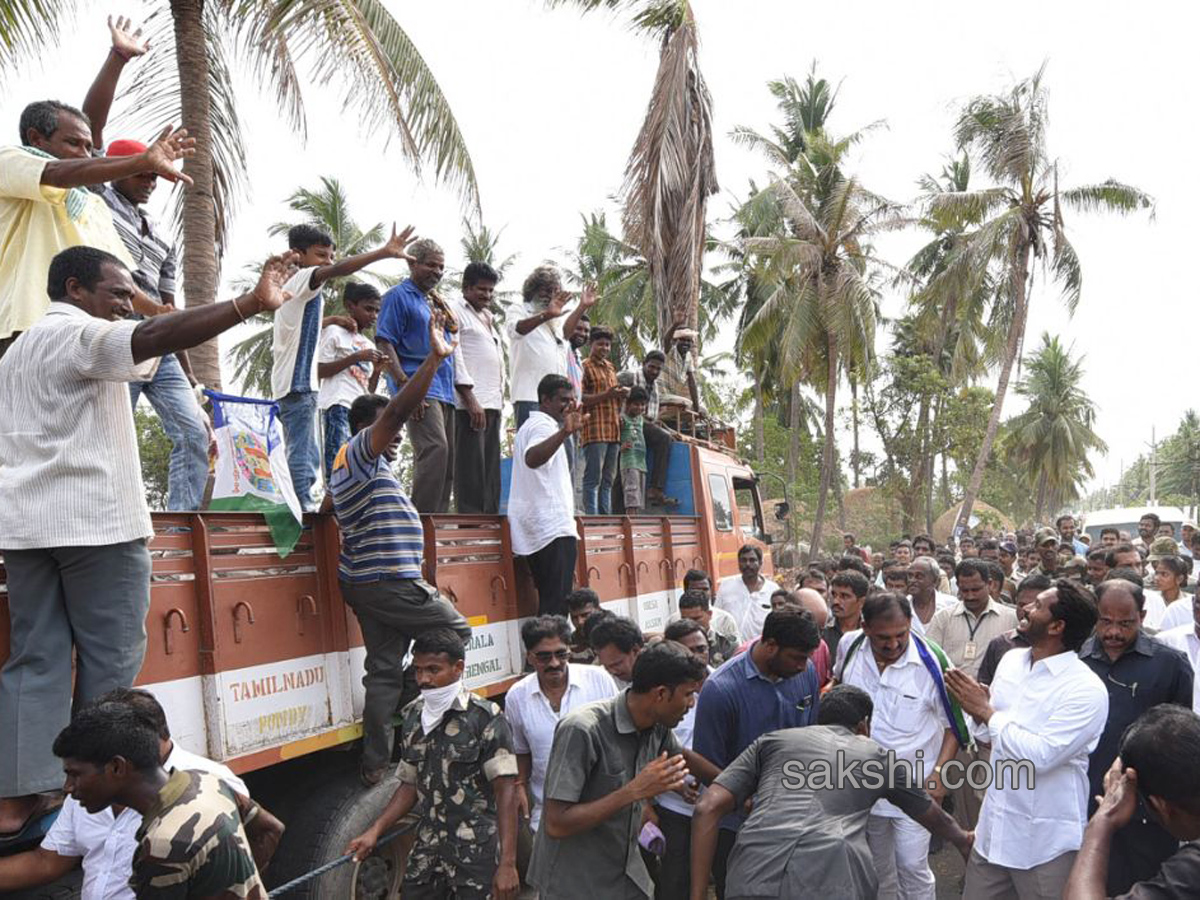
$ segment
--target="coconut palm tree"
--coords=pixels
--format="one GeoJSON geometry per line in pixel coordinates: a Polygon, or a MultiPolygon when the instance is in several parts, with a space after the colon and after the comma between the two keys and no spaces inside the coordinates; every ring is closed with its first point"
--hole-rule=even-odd
{"type": "Polygon", "coordinates": [[[994,185],[978,190],[943,192],[930,202],[931,215],[981,223],[965,231],[940,273],[927,288],[932,297],[970,296],[989,277],[994,277],[991,320],[1005,336],[996,395],[982,446],[966,489],[956,529],[965,528],[980,488],[999,426],[1012,369],[1019,356],[1027,320],[1033,280],[1032,263],[1040,261],[1049,280],[1061,286],[1068,310],[1074,311],[1082,293],[1082,270],[1078,256],[1066,234],[1063,210],[1128,213],[1154,207],[1152,198],[1137,188],[1114,180],[1066,189],[1058,185],[1058,162],[1049,156],[1047,141],[1047,100],[1043,66],[1033,77],[1020,82],[1006,94],[974,97],[963,107],[954,129],[958,147],[973,153],[994,185]]]}
{"type": "MultiPolygon", "coordinates": [[[[374,249],[386,239],[383,223],[376,223],[365,229],[353,220],[344,186],[335,178],[326,176],[321,178],[321,187],[316,190],[298,188],[287,200],[289,208],[299,214],[303,222],[319,226],[330,233],[340,255],[354,255],[374,249]]],[[[254,333],[231,347],[230,358],[235,376],[244,392],[269,397],[272,366],[272,329],[273,313],[264,313],[249,319],[250,323],[262,326],[254,333]]],[[[323,288],[323,316],[341,314],[341,287],[347,279],[330,279],[323,288]]],[[[365,270],[356,274],[355,278],[374,282],[382,289],[387,289],[397,280],[365,270]]],[[[283,237],[296,222],[277,222],[269,227],[268,232],[272,237],[283,237]]],[[[247,266],[245,289],[250,289],[257,279],[257,263],[247,266]]]]}
{"type": "Polygon", "coordinates": [[[1084,480],[1094,474],[1088,455],[1092,452],[1104,453],[1108,448],[1093,429],[1096,414],[1095,405],[1082,389],[1083,358],[1073,359],[1070,348],[1065,348],[1057,338],[1043,333],[1041,346],[1026,361],[1026,372],[1015,388],[1017,394],[1029,400],[1028,408],[1007,422],[1008,437],[1006,450],[1010,460],[1021,464],[1031,485],[1036,487],[1035,519],[1040,521],[1049,499],[1051,512],[1056,512],[1063,502],[1076,498],[1084,480]]]}
{"type": "MultiPolygon", "coordinates": [[[[180,122],[196,140],[196,153],[183,167],[194,183],[175,195],[174,221],[183,234],[182,272],[188,306],[214,302],[219,284],[221,258],[236,208],[247,186],[246,149],[233,70],[240,68],[252,72],[258,83],[274,94],[281,112],[302,140],[306,130],[302,85],[335,82],[342,87],[346,106],[360,112],[365,132],[389,131],[398,141],[401,157],[418,172],[426,165],[435,177],[459,188],[468,204],[479,205],[472,160],[448,102],[416,46],[380,0],[301,0],[229,2],[225,0],[171,0],[155,4],[146,24],[152,48],[133,81],[126,130],[151,133],[167,122],[180,122]]],[[[0,68],[11,70],[45,54],[59,38],[63,21],[75,10],[70,1],[8,0],[0,7],[0,68]]],[[[221,382],[215,341],[190,352],[199,380],[216,387],[221,382]]]]}
{"type": "Polygon", "coordinates": [[[622,192],[624,239],[645,259],[656,304],[659,333],[665,335],[675,324],[697,329],[706,238],[706,199],[718,190],[713,155],[711,98],[698,62],[699,42],[690,0],[549,0],[552,6],[576,6],[586,11],[624,8],[633,10],[633,27],[660,40],[660,62],[644,122],[628,159],[622,192]]]}

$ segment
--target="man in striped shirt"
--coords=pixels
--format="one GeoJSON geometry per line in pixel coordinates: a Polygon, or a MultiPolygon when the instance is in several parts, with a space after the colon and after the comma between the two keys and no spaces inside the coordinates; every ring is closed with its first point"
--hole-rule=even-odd
{"type": "Polygon", "coordinates": [[[345,600],[359,618],[366,651],[364,683],[363,746],[359,777],[369,786],[378,783],[389,768],[393,731],[391,722],[404,690],[403,661],[412,638],[431,628],[449,627],[467,642],[471,629],[456,607],[422,579],[423,531],[420,517],[392,470],[402,426],[422,403],[440,365],[453,354],[456,343],[447,341],[441,315],[430,316],[430,353],[391,400],[372,393],[355,399],[348,416],[352,437],[335,458],[330,483],[331,502],[343,537],[338,580],[345,600]]]}

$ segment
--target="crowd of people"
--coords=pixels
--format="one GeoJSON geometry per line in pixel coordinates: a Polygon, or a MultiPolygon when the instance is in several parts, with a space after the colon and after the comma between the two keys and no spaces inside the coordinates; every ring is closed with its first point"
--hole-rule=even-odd
{"type": "Polygon", "coordinates": [[[1200,657],[1200,614],[1192,565],[1200,534],[1143,517],[1136,536],[1105,528],[1093,548],[1069,514],[1036,531],[966,534],[941,544],[921,534],[871,554],[845,534],[843,553],[773,581],[757,543],[739,549],[736,577],[689,570],[665,631],[650,635],[575,585],[576,516],[665,505],[672,433],[662,422],[666,406],[700,411],[692,331],[678,327],[630,373],[614,370],[611,331],[590,323],[591,289],[572,301],[552,267],[537,267],[523,283],[523,316],[510,324],[510,365],[490,306],[499,277],[481,262],[464,270],[461,301],[440,298],[444,251],[405,227],[376,250],[338,260],[331,236],[312,224],[290,229],[287,252],[268,260],[255,287],[231,301],[175,311],[175,248],[143,208],[158,180],[187,181],[177,165],[196,151],[187,133],[169,128],[148,144],[102,137],[122,68],[146,47],[126,20],[114,22],[111,51],[81,110],[44,100],[21,114],[21,146],[0,151],[0,540],[7,576],[12,649],[0,677],[0,841],[61,803],[56,822],[38,849],[0,859],[0,891],[46,883],[82,864],[85,897],[265,897],[261,873],[284,828],[226,768],[176,747],[158,701],[131,686],[145,655],[152,527],[139,472],[131,402],[146,394],[172,437],[170,507],[195,510],[201,504],[210,430],[193,394],[186,351],[264,312],[273,313],[272,396],[279,406],[292,482],[305,507],[331,510],[340,528],[339,588],[361,624],[367,654],[360,779],[369,788],[393,771],[400,784],[379,819],[347,848],[361,860],[397,822],[417,823],[404,877],[405,898],[514,898],[522,882],[553,898],[738,898],[831,896],[933,898],[933,838],[963,854],[965,898],[1187,897],[1200,891],[1200,731],[1194,670],[1200,657]],[[520,629],[529,670],[499,705],[468,692],[462,679],[471,625],[422,575],[424,512],[497,513],[500,503],[500,443],[507,396],[516,426],[508,509],[513,553],[528,560],[540,608],[520,629]],[[384,259],[405,259],[411,276],[384,294],[353,280],[343,288],[344,316],[323,317],[323,287],[384,259]],[[406,425],[415,460],[410,494],[393,466],[406,425]]]}

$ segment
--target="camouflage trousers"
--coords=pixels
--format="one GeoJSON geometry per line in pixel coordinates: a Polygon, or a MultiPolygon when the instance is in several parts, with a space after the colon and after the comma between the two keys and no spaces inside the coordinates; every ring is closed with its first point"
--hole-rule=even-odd
{"type": "Polygon", "coordinates": [[[470,862],[451,859],[419,845],[413,848],[405,874],[402,891],[403,900],[488,900],[491,894],[491,885],[496,870],[494,842],[489,853],[483,852],[470,862]]]}

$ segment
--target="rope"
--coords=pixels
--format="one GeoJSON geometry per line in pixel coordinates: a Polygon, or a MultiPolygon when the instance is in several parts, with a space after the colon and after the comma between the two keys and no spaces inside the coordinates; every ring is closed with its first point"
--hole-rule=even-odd
{"type": "MultiPolygon", "coordinates": [[[[353,854],[348,853],[269,891],[267,900],[272,900],[353,860],[353,854]]],[[[411,830],[413,826],[410,824],[394,830],[383,836],[376,844],[376,850],[394,839],[411,830]]]]}

